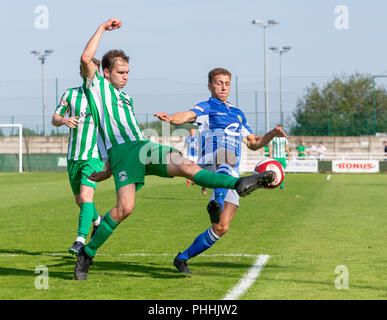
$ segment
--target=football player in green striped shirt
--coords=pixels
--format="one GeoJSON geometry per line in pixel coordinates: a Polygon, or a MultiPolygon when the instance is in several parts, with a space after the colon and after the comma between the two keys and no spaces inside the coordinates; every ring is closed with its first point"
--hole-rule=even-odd
{"type": "MultiPolygon", "coordinates": [[[[58,127],[64,125],[70,129],[67,158],[67,169],[70,183],[75,199],[76,203],[80,208],[77,237],[74,243],[69,249],[70,253],[77,255],[85,243],[91,225],[93,222],[93,233],[99,225],[101,219],[95,207],[93,200],[94,193],[97,183],[86,177],[95,171],[102,171],[104,163],[101,159],[99,151],[97,147],[97,138],[96,129],[83,87],[68,88],[63,95],[57,107],[52,119],[52,124],[58,127]]],[[[100,61],[94,58],[92,63],[99,68],[100,61]]]]}
{"type": "MultiPolygon", "coordinates": [[[[274,180],[275,174],[271,171],[240,178],[215,173],[204,170],[186,158],[176,149],[151,142],[144,137],[136,119],[133,108],[133,99],[121,90],[127,84],[129,69],[129,57],[121,50],[110,50],[102,57],[102,68],[104,77],[100,76],[93,66],[92,60],[97,50],[101,37],[105,31],[115,30],[121,27],[121,21],[113,18],[100,25],[95,33],[87,44],[81,58],[82,71],[86,89],[86,95],[101,138],[106,148],[115,183],[117,196],[117,203],[105,216],[90,242],[83,249],[78,256],[74,272],[75,280],[86,280],[89,267],[98,249],[111,235],[119,224],[131,214],[135,205],[136,192],[144,185],[144,175],[155,175],[168,178],[176,176],[184,177],[194,182],[198,185],[211,188],[218,188],[235,189],[240,196],[245,196],[257,189],[266,186],[274,180]]],[[[105,171],[92,173],[89,178],[98,182],[106,179],[110,174],[105,171]]]]}
{"type": "MultiPolygon", "coordinates": [[[[269,144],[269,154],[270,158],[274,159],[281,163],[283,169],[286,169],[287,163],[286,164],[286,159],[290,160],[290,151],[288,141],[289,140],[285,137],[276,137],[272,139],[272,140],[269,144]]],[[[284,180],[280,186],[280,190],[284,188],[284,180]]],[[[281,124],[277,126],[282,128],[281,124]]]]}

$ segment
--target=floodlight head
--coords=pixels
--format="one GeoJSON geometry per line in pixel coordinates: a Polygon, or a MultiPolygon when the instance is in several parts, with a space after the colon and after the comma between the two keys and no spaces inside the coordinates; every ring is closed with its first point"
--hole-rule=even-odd
{"type": "Polygon", "coordinates": [[[50,49],[48,49],[50,50],[46,49],[45,52],[45,54],[50,54],[54,51],[50,49]]]}
{"type": "Polygon", "coordinates": [[[276,20],[268,20],[268,25],[275,25],[280,23],[276,20]]]}
{"type": "Polygon", "coordinates": [[[287,51],[291,50],[291,47],[289,46],[283,46],[282,49],[283,51],[287,51]]]}
{"type": "Polygon", "coordinates": [[[279,49],[276,47],[270,47],[269,49],[275,52],[277,52],[279,49]]]}
{"type": "Polygon", "coordinates": [[[254,20],[250,23],[257,25],[259,25],[263,24],[263,20],[254,20]]]}
{"type": "Polygon", "coordinates": [[[38,55],[40,54],[40,52],[36,50],[34,50],[30,52],[31,54],[38,55]]]}

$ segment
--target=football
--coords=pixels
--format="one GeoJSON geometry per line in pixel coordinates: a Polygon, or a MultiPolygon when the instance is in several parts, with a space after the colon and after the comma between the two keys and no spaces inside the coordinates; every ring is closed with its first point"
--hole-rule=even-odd
{"type": "Polygon", "coordinates": [[[276,160],[272,159],[264,159],[257,163],[256,167],[255,167],[254,171],[258,173],[266,171],[274,171],[276,176],[273,182],[265,188],[275,188],[279,186],[280,186],[283,181],[284,177],[284,173],[282,165],[276,160]]]}

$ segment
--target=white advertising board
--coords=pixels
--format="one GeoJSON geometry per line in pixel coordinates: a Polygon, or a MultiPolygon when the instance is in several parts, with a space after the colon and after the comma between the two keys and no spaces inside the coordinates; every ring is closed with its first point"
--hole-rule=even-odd
{"type": "Polygon", "coordinates": [[[287,162],[287,168],[286,166],[285,172],[300,172],[317,173],[318,171],[318,161],[316,160],[291,160],[287,162]]]}

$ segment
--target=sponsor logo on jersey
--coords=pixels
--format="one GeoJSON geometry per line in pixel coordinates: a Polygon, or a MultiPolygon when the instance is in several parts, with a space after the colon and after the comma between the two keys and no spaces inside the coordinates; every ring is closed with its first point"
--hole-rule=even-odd
{"type": "Polygon", "coordinates": [[[202,112],[204,112],[204,109],[198,106],[194,106],[196,107],[193,107],[193,109],[196,109],[202,112]]]}
{"type": "Polygon", "coordinates": [[[224,129],[224,132],[228,135],[234,136],[238,136],[241,134],[238,132],[237,131],[239,127],[239,123],[233,123],[229,125],[224,129]]]}

